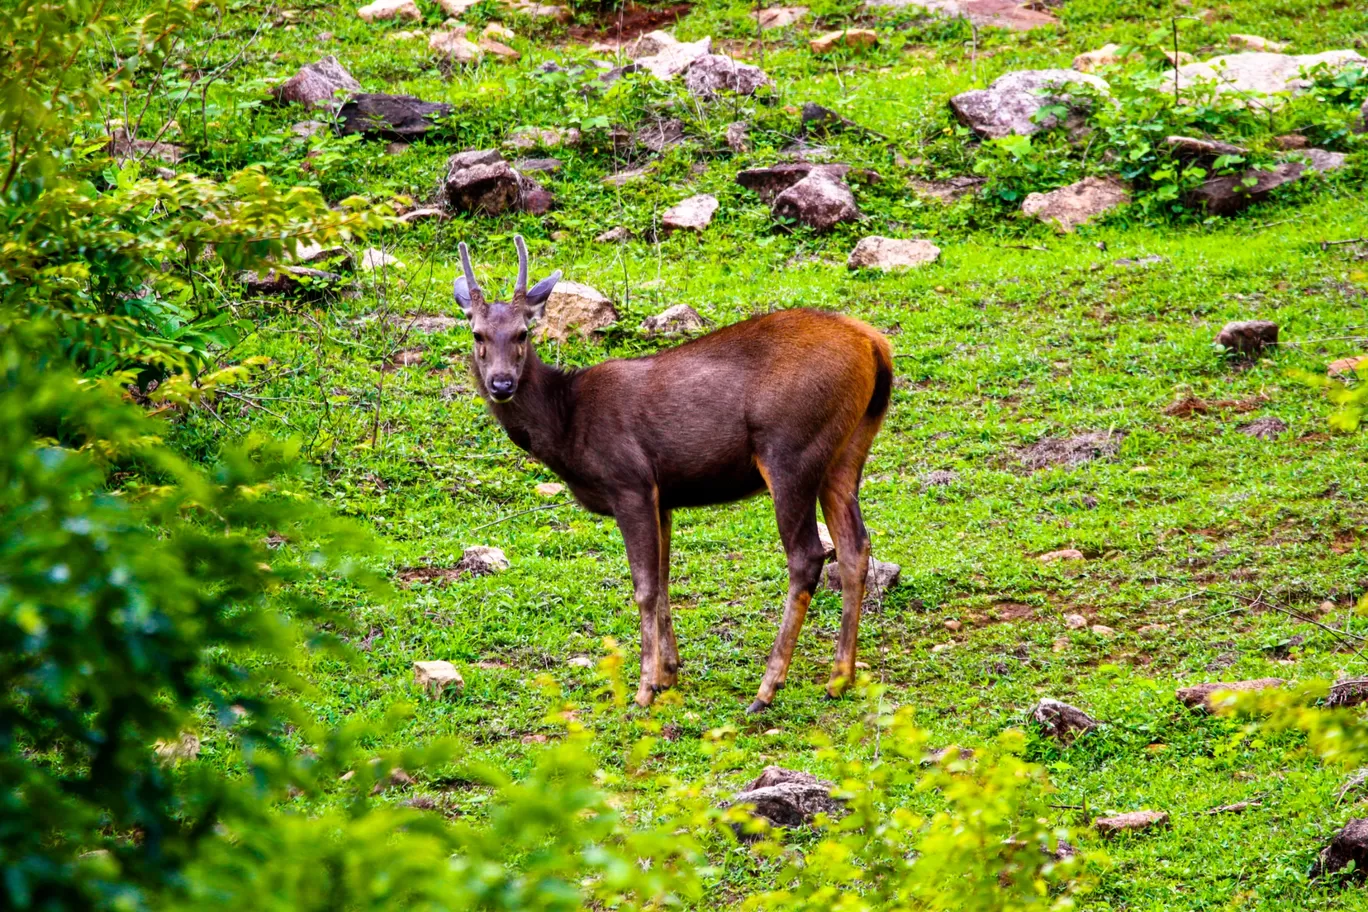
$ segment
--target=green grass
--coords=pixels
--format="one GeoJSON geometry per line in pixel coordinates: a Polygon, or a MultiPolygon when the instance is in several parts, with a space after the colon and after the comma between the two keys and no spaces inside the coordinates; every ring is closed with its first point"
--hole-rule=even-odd
{"type": "MultiPolygon", "coordinates": [[[[1173,814],[1171,829],[1106,845],[1110,860],[1086,909],[1368,908],[1361,891],[1306,883],[1313,855],[1357,808],[1334,798],[1345,771],[1321,765],[1297,737],[1246,737],[1233,721],[1194,716],[1174,702],[1175,685],[1273,675],[1298,680],[1368,673],[1365,662],[1328,631],[1238,599],[1251,596],[1311,615],[1355,633],[1366,625],[1350,608],[1368,587],[1365,438],[1329,434],[1321,396],[1288,375],[1364,349],[1368,276],[1363,246],[1318,243],[1368,235],[1363,141],[1343,138],[1352,166],[1224,221],[1148,220],[1135,210],[1066,238],[980,199],[947,207],[912,196],[908,179],[969,173],[978,154],[945,113],[945,98],[1016,67],[1056,66],[1108,41],[1139,43],[1195,9],[1128,0],[1069,0],[1058,29],[973,36],[965,25],[876,17],[883,43],[865,57],[814,60],[799,29],[768,38],[764,64],[779,85],[777,105],[723,102],[704,112],[645,82],[600,99],[532,75],[541,61],[592,56],[551,31],[512,19],[523,61],[445,75],[427,57],[425,41],[387,42],[403,25],[366,25],[342,8],[300,4],[248,48],[239,67],[209,95],[210,142],[186,129],[197,169],[210,173],[258,162],[279,178],[314,181],[330,196],[429,196],[451,152],[496,145],[514,126],[635,121],[668,102],[696,139],[664,155],[652,180],[617,191],[598,182],[621,163],[594,142],[562,152],[555,213],[418,225],[378,239],[408,266],[382,281],[363,280],[361,295],[306,307],[245,304],[230,282],[224,299],[259,316],[259,329],[229,357],[265,354],[275,361],[258,409],[237,401],[190,415],[177,433],[186,447],[209,451],[224,434],[301,435],[319,466],[317,494],[380,533],[390,567],[453,566],[469,544],[502,547],[513,567],[500,575],[404,590],[389,604],[372,604],[341,588],[325,593],[355,617],[359,661],[315,660],[308,705],[320,718],[382,721],[394,707],[415,704],[406,723],[374,738],[376,750],[453,734],[468,743],[468,758],[517,773],[528,768],[536,735],[555,737],[543,675],[572,703],[587,704],[600,686],[595,671],[568,664],[572,656],[602,657],[610,637],[635,661],[636,616],[622,544],[613,523],[571,506],[547,510],[532,488],[554,476],[514,448],[476,398],[463,361],[471,343],[466,327],[404,338],[389,317],[411,311],[460,315],[449,295],[457,240],[467,240],[491,288],[511,282],[514,231],[527,235],[538,275],[555,268],[614,297],[623,317],[603,338],[542,350],[545,359],[578,366],[656,349],[634,327],[668,304],[687,303],[718,325],[792,305],[839,309],[890,333],[899,372],[889,418],[874,447],[861,497],[876,557],[902,565],[902,583],[865,615],[860,654],[891,705],[913,705],[933,744],[987,744],[1045,695],[1077,704],[1107,724],[1068,748],[1031,737],[1027,752],[1050,768],[1062,825],[1084,824],[1086,813],[1157,808],[1173,814]],[[301,112],[251,104],[265,85],[324,53],[336,54],[365,87],[457,104],[453,125],[393,156],[378,142],[316,138],[327,165],[301,173],[305,145],[287,134],[301,112]],[[855,188],[868,221],[822,236],[776,229],[764,205],[732,182],[737,169],[775,160],[799,122],[787,105],[823,102],[890,138],[833,137],[832,157],[881,172],[882,182],[855,188]],[[940,262],[904,275],[850,275],[843,260],[860,235],[932,237],[944,250],[940,262]],[[695,192],[715,192],[722,209],[703,236],[599,246],[592,237],[617,223],[645,233],[664,208],[695,192]],[[1111,430],[1125,435],[1117,453],[1082,466],[1027,472],[1018,451],[1040,438],[1111,430]],[[1227,319],[1273,318],[1290,344],[1246,369],[1223,360],[1211,341],[1227,319]],[[459,665],[467,687],[450,701],[422,701],[412,682],[411,661],[442,658],[459,665]],[[1250,402],[1251,411],[1172,417],[1164,409],[1183,396],[1250,402]],[[756,151],[734,156],[719,142],[723,125],[751,119],[756,151]],[[1268,442],[1237,433],[1237,426],[1265,415],[1284,419],[1290,431],[1268,442]],[[382,373],[376,369],[396,348],[424,348],[421,363],[382,373]],[[1070,612],[1116,629],[1114,638],[1064,627],[1070,612]],[[1041,552],[1078,547],[1087,561],[1041,565],[1041,552]],[[1263,804],[1241,815],[1206,816],[1210,807],[1258,798],[1263,804]],[[939,468],[957,472],[954,484],[924,489],[920,477],[939,468]],[[1025,604],[1029,618],[1001,621],[1004,606],[1025,604]],[[1115,261],[1146,256],[1163,261],[1126,268],[1115,261]],[[899,168],[893,150],[926,163],[899,168]]],[[[684,664],[680,686],[651,712],[671,736],[655,743],[646,768],[726,794],[768,762],[824,772],[813,758],[816,731],[837,735],[868,707],[824,698],[840,605],[829,591],[816,596],[785,690],[767,715],[745,717],[777,624],[786,576],[768,498],[676,515],[671,595],[684,664]],[[729,726],[748,759],[719,774],[704,746],[707,732],[729,726]]],[[[1185,49],[1222,48],[1228,32],[1257,32],[1308,52],[1348,46],[1368,33],[1355,5],[1242,0],[1216,6],[1213,21],[1186,24],[1185,49]]],[[[747,6],[708,0],[677,25],[680,38],[747,39],[747,6]]],[[[594,715],[604,765],[618,768],[646,718],[638,711],[594,715]]],[[[193,49],[212,65],[241,49],[265,11],[249,3],[228,11],[220,40],[193,49]]],[[[743,896],[763,874],[741,854],[721,859],[724,896],[743,896]]],[[[419,778],[451,813],[478,814],[485,794],[419,778]]],[[[845,2],[813,5],[822,26],[869,18],[845,2]]],[[[648,814],[652,796],[625,779],[630,807],[648,814]]]]}

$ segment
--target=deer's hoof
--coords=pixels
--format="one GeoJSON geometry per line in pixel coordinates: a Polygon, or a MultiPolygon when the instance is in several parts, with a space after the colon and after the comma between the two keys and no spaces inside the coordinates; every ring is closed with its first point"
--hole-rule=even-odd
{"type": "Polygon", "coordinates": [[[638,706],[644,708],[648,707],[653,703],[655,695],[655,688],[644,684],[638,691],[635,701],[638,706]]]}
{"type": "Polygon", "coordinates": [[[843,677],[831,679],[826,689],[826,695],[827,699],[838,699],[843,696],[848,686],[847,680],[843,677]]]}
{"type": "Polygon", "coordinates": [[[756,715],[767,709],[771,704],[756,698],[749,706],[746,711],[748,715],[756,715]]]}

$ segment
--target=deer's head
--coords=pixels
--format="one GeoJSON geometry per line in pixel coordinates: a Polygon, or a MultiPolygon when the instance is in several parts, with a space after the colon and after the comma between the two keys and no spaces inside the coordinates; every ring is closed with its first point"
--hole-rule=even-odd
{"type": "Polygon", "coordinates": [[[529,332],[542,317],[548,300],[562,273],[558,270],[528,290],[528,256],[523,238],[519,235],[514,238],[519,260],[518,280],[509,302],[487,302],[473,272],[467,246],[463,241],[459,246],[464,275],[455,280],[453,290],[456,299],[471,324],[474,339],[473,361],[481,391],[495,403],[507,403],[516,394],[529,351],[529,332]]]}

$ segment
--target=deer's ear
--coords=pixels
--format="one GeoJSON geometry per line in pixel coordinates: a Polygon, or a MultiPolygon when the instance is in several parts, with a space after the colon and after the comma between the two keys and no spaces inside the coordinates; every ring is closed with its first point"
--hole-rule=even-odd
{"type": "Polygon", "coordinates": [[[455,279],[453,286],[453,293],[456,300],[468,320],[472,318],[473,308],[472,300],[467,280],[463,275],[455,279]]]}
{"type": "Polygon", "coordinates": [[[534,286],[526,292],[526,300],[529,311],[529,325],[542,319],[548,299],[562,276],[562,272],[557,270],[534,286]]]}

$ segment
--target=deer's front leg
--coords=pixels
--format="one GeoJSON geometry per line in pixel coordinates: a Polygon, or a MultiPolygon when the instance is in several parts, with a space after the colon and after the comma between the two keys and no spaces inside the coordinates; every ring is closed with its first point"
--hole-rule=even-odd
{"type": "Polygon", "coordinates": [[[660,594],[661,529],[656,493],[653,489],[644,495],[625,495],[615,507],[614,514],[624,540],[634,588],[634,597],[640,612],[641,640],[641,677],[635,702],[642,707],[650,705],[657,690],[665,685],[660,652],[661,647],[658,614],[660,594]]]}

